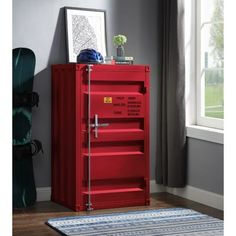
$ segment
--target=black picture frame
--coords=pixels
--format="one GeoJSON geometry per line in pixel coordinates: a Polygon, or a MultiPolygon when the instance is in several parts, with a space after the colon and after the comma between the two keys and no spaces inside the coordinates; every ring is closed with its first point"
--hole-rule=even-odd
{"type": "Polygon", "coordinates": [[[108,55],[107,54],[106,17],[106,11],[99,9],[78,8],[72,7],[64,7],[65,11],[65,22],[66,34],[67,56],[67,63],[76,63],[77,56],[82,49],[88,48],[92,48],[100,52],[104,56],[108,55]]]}

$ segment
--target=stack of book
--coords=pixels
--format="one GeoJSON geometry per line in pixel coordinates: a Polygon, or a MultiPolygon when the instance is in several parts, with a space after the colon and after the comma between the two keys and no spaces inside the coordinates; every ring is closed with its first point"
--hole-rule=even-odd
{"type": "Polygon", "coordinates": [[[131,56],[125,56],[121,57],[117,56],[112,56],[108,57],[105,57],[105,64],[111,64],[115,65],[113,64],[122,65],[132,65],[134,61],[134,58],[131,56]]]}

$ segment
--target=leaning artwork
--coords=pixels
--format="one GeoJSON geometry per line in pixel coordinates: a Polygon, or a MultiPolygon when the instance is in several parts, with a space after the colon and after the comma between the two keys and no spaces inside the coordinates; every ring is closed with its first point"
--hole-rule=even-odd
{"type": "Polygon", "coordinates": [[[86,9],[74,8],[70,8],[66,7],[65,10],[66,28],[67,48],[68,62],[76,62],[76,58],[80,51],[87,48],[92,48],[100,52],[104,56],[106,56],[106,36],[105,15],[105,11],[99,10],[86,9]]]}

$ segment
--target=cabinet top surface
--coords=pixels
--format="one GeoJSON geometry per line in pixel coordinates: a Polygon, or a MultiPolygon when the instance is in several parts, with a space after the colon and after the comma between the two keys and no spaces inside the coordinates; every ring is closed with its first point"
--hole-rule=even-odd
{"type": "Polygon", "coordinates": [[[101,64],[89,64],[91,65],[85,64],[70,63],[66,64],[56,64],[52,65],[52,69],[66,69],[83,70],[89,67],[89,65],[92,69],[99,70],[103,70],[110,71],[108,70],[117,71],[146,71],[146,72],[150,71],[150,67],[147,65],[119,65],[101,64]]]}

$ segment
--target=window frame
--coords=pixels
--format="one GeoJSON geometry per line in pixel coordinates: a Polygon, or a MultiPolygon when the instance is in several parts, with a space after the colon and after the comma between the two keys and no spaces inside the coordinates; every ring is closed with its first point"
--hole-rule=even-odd
{"type": "Polygon", "coordinates": [[[202,116],[203,112],[203,109],[205,109],[205,90],[204,77],[200,74],[202,74],[201,67],[201,26],[202,28],[201,19],[201,4],[202,0],[195,0],[195,10],[196,8],[195,16],[196,30],[195,34],[196,42],[195,49],[195,53],[196,59],[195,57],[196,78],[196,125],[202,126],[219,129],[224,129],[224,119],[220,119],[216,118],[202,116]]]}

